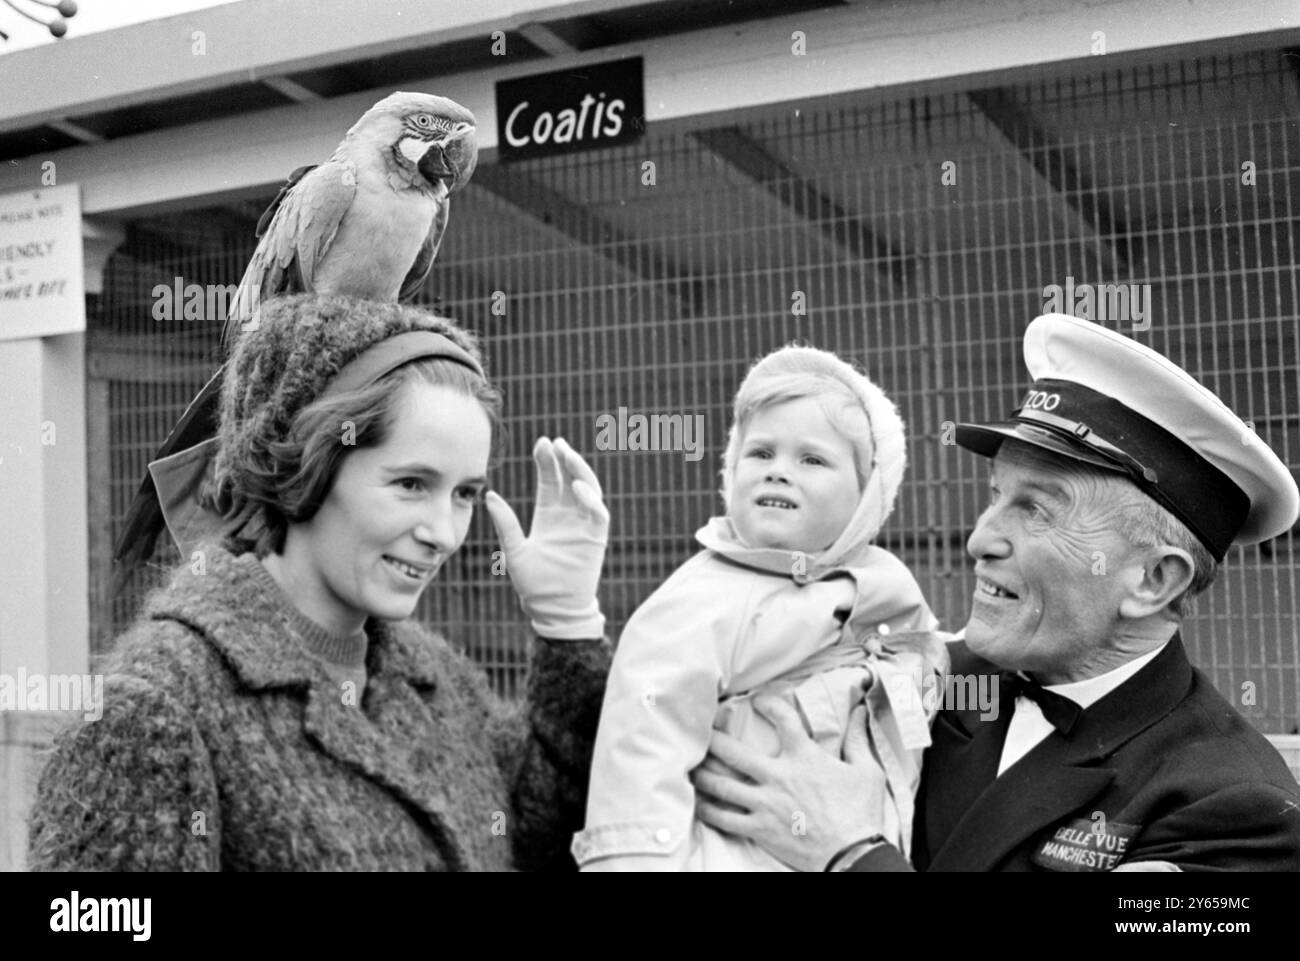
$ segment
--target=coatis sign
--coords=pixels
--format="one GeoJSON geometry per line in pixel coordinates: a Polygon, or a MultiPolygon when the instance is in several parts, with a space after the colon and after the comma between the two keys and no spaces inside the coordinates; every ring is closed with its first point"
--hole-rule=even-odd
{"type": "Polygon", "coordinates": [[[634,142],[644,137],[645,125],[642,58],[638,57],[497,82],[496,99],[499,158],[504,162],[601,148],[634,142]]]}

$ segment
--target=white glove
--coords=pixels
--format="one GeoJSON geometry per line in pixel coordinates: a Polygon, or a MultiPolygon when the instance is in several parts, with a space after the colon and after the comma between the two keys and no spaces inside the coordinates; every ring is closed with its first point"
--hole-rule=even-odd
{"type": "Polygon", "coordinates": [[[603,502],[600,484],[590,466],[561,438],[539,438],[532,453],[537,467],[537,494],[530,532],[526,538],[516,515],[506,501],[493,491],[486,495],[485,504],[502,545],[506,568],[524,610],[538,636],[555,639],[590,639],[604,636],[604,619],[595,596],[608,537],[609,514],[603,502]]]}

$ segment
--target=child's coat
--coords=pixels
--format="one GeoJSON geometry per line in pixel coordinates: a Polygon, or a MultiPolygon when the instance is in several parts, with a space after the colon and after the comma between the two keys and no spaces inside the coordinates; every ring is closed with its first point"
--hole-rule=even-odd
{"type": "Polygon", "coordinates": [[[900,801],[894,805],[890,834],[905,850],[913,795],[920,768],[921,745],[928,742],[928,712],[921,709],[922,672],[935,668],[916,651],[890,652],[888,637],[904,632],[932,632],[938,625],[912,575],[894,555],[874,545],[860,545],[843,564],[829,567],[791,551],[743,548],[726,518],[716,518],[696,535],[705,548],[680,567],[635,613],[622,633],[608,684],[594,756],[585,830],[576,837],[572,850],[580,865],[608,858],[599,868],[652,867],[667,870],[782,870],[785,866],[750,843],[718,832],[694,820],[694,791],[688,775],[704,758],[715,724],[767,753],[776,754],[776,732],[753,710],[749,693],[771,682],[799,708],[810,732],[826,749],[839,754],[849,712],[862,698],[864,680],[875,679],[868,701],[874,744],[900,801]],[[843,641],[873,644],[873,652],[845,658],[833,647],[843,641]],[[830,670],[799,671],[814,656],[850,662],[822,665],[830,670]]]}

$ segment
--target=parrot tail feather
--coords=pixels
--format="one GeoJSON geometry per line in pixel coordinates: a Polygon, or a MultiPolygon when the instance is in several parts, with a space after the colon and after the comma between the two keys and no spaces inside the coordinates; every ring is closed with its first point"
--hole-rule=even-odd
{"type": "MultiPolygon", "coordinates": [[[[122,532],[114,549],[114,572],[111,586],[112,596],[120,594],[137,570],[144,565],[153,554],[159,536],[166,526],[161,500],[152,476],[147,470],[128,510],[122,532]]],[[[219,420],[221,387],[225,368],[224,364],[197,394],[154,456],[155,461],[178,453],[215,436],[219,420]]]]}
{"type": "Polygon", "coordinates": [[[136,571],[145,564],[152,555],[159,535],[166,524],[153,478],[147,472],[127,512],[122,533],[115,548],[110,596],[120,596],[136,571]]]}

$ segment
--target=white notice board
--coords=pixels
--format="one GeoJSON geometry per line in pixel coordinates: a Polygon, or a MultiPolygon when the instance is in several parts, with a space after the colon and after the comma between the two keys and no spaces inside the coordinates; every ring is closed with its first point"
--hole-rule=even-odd
{"type": "Polygon", "coordinates": [[[75,184],[0,195],[0,340],[32,338],[85,330],[83,255],[79,185],[75,184]]]}

